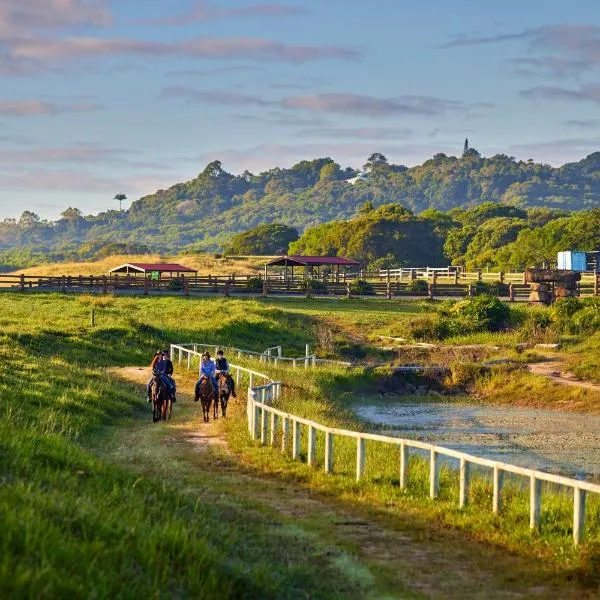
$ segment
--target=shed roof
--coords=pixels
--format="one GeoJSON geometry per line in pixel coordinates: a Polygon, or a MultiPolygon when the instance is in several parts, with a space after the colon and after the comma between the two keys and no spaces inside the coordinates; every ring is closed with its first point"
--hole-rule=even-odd
{"type": "Polygon", "coordinates": [[[197,269],[192,269],[176,263],[126,263],[110,270],[109,273],[115,273],[130,270],[146,273],[149,272],[166,272],[189,273],[196,273],[197,269]]]}
{"type": "Polygon", "coordinates": [[[358,262],[353,260],[341,257],[331,257],[309,256],[291,255],[293,256],[283,256],[271,261],[267,263],[267,266],[341,266],[360,266],[358,262]]]}

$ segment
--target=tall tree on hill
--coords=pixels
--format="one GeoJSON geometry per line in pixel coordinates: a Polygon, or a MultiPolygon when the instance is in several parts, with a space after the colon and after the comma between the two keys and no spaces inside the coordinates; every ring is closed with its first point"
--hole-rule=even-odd
{"type": "Polygon", "coordinates": [[[119,193],[114,196],[114,200],[117,200],[119,203],[119,209],[122,213],[122,202],[128,199],[126,195],[122,193],[119,193]]]}
{"type": "Polygon", "coordinates": [[[467,155],[469,151],[469,143],[468,138],[465,138],[463,153],[463,157],[467,155]]]}

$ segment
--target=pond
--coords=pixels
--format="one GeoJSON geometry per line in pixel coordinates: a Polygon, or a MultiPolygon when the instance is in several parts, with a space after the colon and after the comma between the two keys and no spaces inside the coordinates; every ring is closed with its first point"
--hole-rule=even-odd
{"type": "Polygon", "coordinates": [[[578,478],[600,481],[600,416],[596,416],[547,410],[437,402],[373,402],[366,399],[354,409],[365,422],[391,427],[390,435],[433,443],[478,456],[536,469],[578,478]]]}

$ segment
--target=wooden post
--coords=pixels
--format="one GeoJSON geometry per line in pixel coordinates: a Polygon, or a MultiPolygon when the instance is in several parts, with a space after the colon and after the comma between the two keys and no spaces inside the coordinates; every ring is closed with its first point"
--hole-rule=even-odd
{"type": "Polygon", "coordinates": [[[433,499],[437,498],[439,494],[439,465],[438,454],[432,448],[430,455],[430,498],[433,499]]]}
{"type": "Polygon", "coordinates": [[[576,487],[574,489],[573,537],[574,545],[577,546],[582,542],[584,537],[585,521],[586,497],[586,491],[576,487]]]}
{"type": "Polygon", "coordinates": [[[184,280],[184,285],[183,287],[184,291],[184,295],[187,297],[191,296],[190,295],[189,282],[188,284],[187,280],[184,280]]]}
{"type": "Polygon", "coordinates": [[[509,298],[510,302],[514,302],[515,300],[515,292],[514,290],[513,283],[510,283],[509,286],[509,298]]]}
{"type": "Polygon", "coordinates": [[[107,293],[107,278],[108,277],[104,276],[102,278],[102,293],[105,294],[107,293]]]}
{"type": "Polygon", "coordinates": [[[310,278],[306,279],[306,298],[309,299],[311,298],[311,284],[312,280],[313,279],[310,278]]]}
{"type": "Polygon", "coordinates": [[[542,481],[537,479],[533,474],[530,479],[530,529],[538,529],[540,524],[541,504],[541,491],[542,481]]]}
{"type": "Polygon", "coordinates": [[[148,279],[145,275],[144,277],[144,294],[146,297],[149,293],[148,279]]]}
{"type": "Polygon", "coordinates": [[[458,270],[455,270],[454,273],[454,285],[458,285],[458,277],[459,275],[458,270]]]}
{"type": "Polygon", "coordinates": [[[357,439],[357,451],[356,474],[356,480],[358,483],[364,474],[365,463],[366,453],[366,443],[365,439],[359,436],[357,439]]]}
{"type": "Polygon", "coordinates": [[[308,435],[308,465],[314,465],[316,460],[316,430],[313,426],[309,426],[308,435]]]}
{"type": "Polygon", "coordinates": [[[505,279],[505,274],[502,270],[499,274],[499,276],[498,280],[500,283],[504,283],[505,279]]]}
{"type": "Polygon", "coordinates": [[[92,308],[91,313],[91,327],[95,327],[95,308],[92,308]]]}
{"type": "Polygon", "coordinates": [[[477,272],[477,280],[478,282],[482,281],[482,271],[481,269],[477,269],[476,274],[477,272]]]}
{"type": "Polygon", "coordinates": [[[459,507],[464,508],[468,503],[469,498],[470,476],[470,464],[464,458],[460,458],[460,474],[459,497],[459,507]]]}
{"type": "Polygon", "coordinates": [[[281,448],[283,453],[285,453],[287,449],[287,446],[289,434],[289,421],[287,418],[283,417],[282,422],[282,443],[281,448]]]}
{"type": "Polygon", "coordinates": [[[600,282],[599,280],[600,278],[598,273],[595,273],[594,278],[594,296],[596,296],[600,295],[600,282]]]}
{"type": "Polygon", "coordinates": [[[20,288],[22,292],[25,291],[25,278],[24,274],[21,274],[20,277],[20,288]]]}
{"type": "Polygon", "coordinates": [[[66,277],[63,275],[61,278],[61,291],[64,293],[66,290],[66,277]]]}
{"type": "Polygon", "coordinates": [[[241,371],[238,367],[237,369],[236,374],[236,384],[238,387],[239,389],[241,378],[241,371]]]}
{"type": "Polygon", "coordinates": [[[333,433],[329,432],[326,432],[325,437],[325,472],[328,474],[332,473],[333,469],[333,439],[334,441],[333,433]]]}
{"type": "Polygon", "coordinates": [[[272,414],[271,412],[270,434],[270,440],[271,446],[275,446],[276,440],[276,434],[278,426],[278,415],[277,415],[273,412],[272,414]]]}
{"type": "Polygon", "coordinates": [[[292,458],[295,459],[299,458],[300,454],[301,430],[301,423],[295,420],[294,419],[293,424],[292,438],[293,436],[292,445],[292,458]]]}
{"type": "Polygon", "coordinates": [[[348,299],[352,299],[351,286],[350,282],[346,282],[346,298],[348,299]]]}
{"type": "Polygon", "coordinates": [[[409,448],[403,440],[400,446],[400,488],[404,490],[407,486],[408,472],[409,452],[409,448]]]}
{"type": "Polygon", "coordinates": [[[428,298],[432,300],[434,299],[435,287],[433,283],[429,282],[428,283],[428,298]]]}
{"type": "Polygon", "coordinates": [[[493,476],[493,510],[494,514],[499,514],[501,509],[502,495],[501,497],[504,480],[504,472],[500,470],[497,466],[495,466],[493,476]]]}
{"type": "Polygon", "coordinates": [[[268,297],[268,280],[265,278],[263,281],[263,289],[262,293],[263,297],[268,297]]]}

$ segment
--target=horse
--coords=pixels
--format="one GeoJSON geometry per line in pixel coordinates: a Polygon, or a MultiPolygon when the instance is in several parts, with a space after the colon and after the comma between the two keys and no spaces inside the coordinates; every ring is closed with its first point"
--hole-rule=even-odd
{"type": "MultiPolygon", "coordinates": [[[[206,376],[202,376],[196,385],[195,390],[195,401],[201,400],[202,405],[204,422],[209,422],[209,411],[214,395],[214,389],[211,380],[206,376]]],[[[215,412],[217,409],[215,401],[215,412]]],[[[216,414],[214,418],[218,418],[216,414]]]]}
{"type": "MultiPolygon", "coordinates": [[[[233,389],[233,383],[230,375],[225,373],[220,373],[218,380],[218,397],[220,401],[221,407],[222,417],[226,419],[226,413],[227,409],[228,401],[233,389]]],[[[216,402],[215,404],[215,410],[219,410],[216,402]]]]}
{"type": "Polygon", "coordinates": [[[151,384],[152,412],[153,416],[153,422],[155,423],[161,420],[170,420],[172,411],[172,401],[170,397],[169,391],[160,374],[154,374],[151,384]]]}

